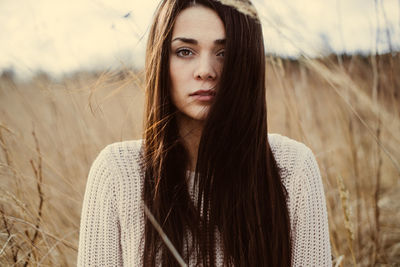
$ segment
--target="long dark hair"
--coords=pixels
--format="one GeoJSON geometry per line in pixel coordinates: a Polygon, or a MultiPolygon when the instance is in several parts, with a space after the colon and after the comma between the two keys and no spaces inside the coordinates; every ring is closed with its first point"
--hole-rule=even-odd
{"type": "MultiPolygon", "coordinates": [[[[175,247],[190,265],[214,266],[218,253],[216,247],[216,232],[220,232],[224,264],[231,266],[289,266],[291,261],[290,223],[286,201],[287,194],[281,180],[280,173],[268,142],[265,85],[265,60],[263,39],[261,25],[258,19],[240,12],[236,8],[211,0],[165,0],[159,5],[149,36],[146,57],[146,104],[143,161],[144,183],[143,200],[175,247]],[[195,3],[215,10],[225,25],[226,37],[224,64],[215,100],[210,109],[201,135],[194,181],[198,186],[193,201],[189,193],[187,179],[188,153],[179,134],[176,118],[177,111],[170,99],[169,56],[172,29],[179,12],[195,3]],[[197,262],[189,262],[193,253],[197,262]]],[[[165,267],[179,265],[147,218],[145,224],[143,264],[147,266],[154,266],[159,259],[165,267]]],[[[234,0],[244,5],[252,5],[246,0],[234,0]]]]}

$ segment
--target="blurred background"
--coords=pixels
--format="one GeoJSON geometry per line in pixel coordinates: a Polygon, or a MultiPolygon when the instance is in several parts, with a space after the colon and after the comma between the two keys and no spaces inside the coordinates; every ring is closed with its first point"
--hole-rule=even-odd
{"type": "MultiPolygon", "coordinates": [[[[1,0],[0,5],[0,241],[0,266],[76,266],[80,215],[88,170],[99,151],[107,144],[123,140],[141,138],[144,94],[143,73],[145,47],[152,16],[159,1],[51,0],[1,0]]],[[[253,0],[263,26],[267,65],[266,75],[269,131],[279,133],[303,142],[313,150],[319,164],[326,193],[332,251],[335,266],[400,266],[400,0],[330,0],[321,1],[289,0],[273,1],[253,0]]]]}

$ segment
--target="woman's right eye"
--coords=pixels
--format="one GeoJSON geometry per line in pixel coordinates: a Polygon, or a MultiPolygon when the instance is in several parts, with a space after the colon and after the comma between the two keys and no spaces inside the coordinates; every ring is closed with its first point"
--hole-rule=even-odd
{"type": "Polygon", "coordinates": [[[194,53],[191,50],[187,49],[181,49],[176,52],[177,56],[182,57],[187,57],[192,55],[194,53]]]}

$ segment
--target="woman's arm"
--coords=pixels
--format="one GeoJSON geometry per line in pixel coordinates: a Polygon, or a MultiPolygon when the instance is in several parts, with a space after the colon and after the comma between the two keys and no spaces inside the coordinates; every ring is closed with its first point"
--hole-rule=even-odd
{"type": "Polygon", "coordinates": [[[122,252],[120,242],[120,227],[117,210],[117,195],[115,189],[116,188],[117,176],[113,172],[112,159],[109,151],[111,147],[106,147],[99,155],[94,162],[89,172],[83,204],[82,210],[79,241],[78,260],[78,266],[122,266],[122,252]]]}
{"type": "Polygon", "coordinates": [[[299,172],[296,179],[298,179],[296,199],[294,200],[295,206],[295,215],[292,224],[292,245],[293,249],[292,266],[332,266],[328,222],[325,196],[319,168],[314,156],[310,149],[306,148],[303,154],[301,163],[299,167],[299,172]]]}

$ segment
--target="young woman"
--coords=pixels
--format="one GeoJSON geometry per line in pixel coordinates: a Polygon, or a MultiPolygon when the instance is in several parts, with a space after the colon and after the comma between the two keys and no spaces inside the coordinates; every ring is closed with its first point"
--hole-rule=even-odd
{"type": "Polygon", "coordinates": [[[282,136],[267,133],[267,121],[265,87],[265,60],[262,29],[249,1],[181,0],[163,0],[158,9],[149,36],[146,58],[146,97],[145,130],[143,140],[114,143],[106,147],[96,159],[90,171],[83,206],[80,233],[78,266],[178,266],[178,262],[144,211],[146,207],[162,227],[163,231],[188,266],[331,266],[331,259],[327,215],[323,188],[317,164],[311,151],[303,144],[282,136]],[[232,2],[233,6],[220,3],[232,2]]]}

